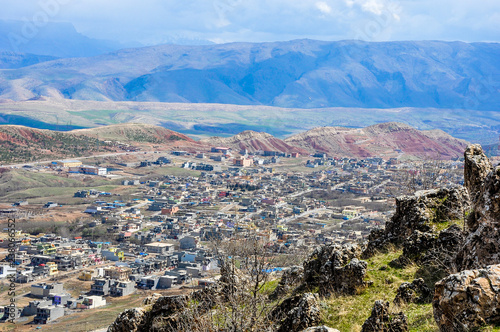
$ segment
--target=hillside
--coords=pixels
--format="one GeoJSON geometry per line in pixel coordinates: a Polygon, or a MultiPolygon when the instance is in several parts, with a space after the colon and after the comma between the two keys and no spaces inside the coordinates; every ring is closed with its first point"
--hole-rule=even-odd
{"type": "Polygon", "coordinates": [[[12,69],[24,67],[32,65],[39,63],[56,59],[56,57],[31,54],[26,54],[18,53],[7,51],[0,51],[0,69],[12,69]]]}
{"type": "Polygon", "coordinates": [[[500,53],[500,45],[495,43],[472,43],[431,41],[415,42],[383,42],[379,43],[348,41],[330,42],[310,40],[295,40],[287,42],[259,43],[239,43],[192,46],[164,45],[140,48],[133,48],[88,58],[59,59],[9,71],[0,71],[0,99],[25,100],[39,95],[82,100],[145,101],[237,104],[244,105],[265,105],[304,108],[343,107],[376,108],[425,107],[498,111],[500,92],[489,88],[485,97],[477,98],[477,91],[484,91],[490,80],[500,74],[500,65],[497,60],[500,53]]]}
{"type": "Polygon", "coordinates": [[[300,134],[294,135],[284,140],[291,145],[296,146],[311,152],[322,152],[332,156],[369,157],[393,157],[401,153],[422,158],[452,159],[461,156],[466,146],[466,142],[455,138],[441,131],[419,131],[412,127],[404,124],[391,122],[357,129],[338,127],[324,127],[316,128],[300,134]]]}
{"type": "Polygon", "coordinates": [[[229,147],[236,151],[246,149],[250,152],[263,151],[278,151],[288,153],[297,152],[301,154],[309,154],[306,150],[290,145],[279,139],[267,133],[251,131],[245,131],[234,136],[225,138],[221,137],[213,137],[201,140],[201,142],[214,146],[218,146],[229,147]]]}
{"type": "Polygon", "coordinates": [[[85,156],[100,152],[115,151],[112,147],[95,138],[54,131],[36,129],[20,126],[4,125],[0,127],[0,164],[13,163],[19,163],[32,161],[85,156]]]}
{"type": "Polygon", "coordinates": [[[71,131],[71,134],[97,138],[101,140],[109,140],[130,143],[155,143],[159,144],[166,143],[173,143],[177,141],[183,141],[195,144],[194,140],[187,136],[162,127],[145,124],[132,123],[130,124],[121,124],[85,129],[75,130],[71,131]]]}
{"type": "Polygon", "coordinates": [[[90,129],[75,130],[70,132],[63,132],[30,128],[22,126],[6,125],[0,126],[0,164],[8,164],[64,158],[69,158],[95,155],[100,153],[121,151],[115,142],[125,143],[135,146],[150,146],[154,144],[169,148],[187,147],[201,147],[201,145],[185,135],[157,126],[141,124],[121,124],[90,129]]]}

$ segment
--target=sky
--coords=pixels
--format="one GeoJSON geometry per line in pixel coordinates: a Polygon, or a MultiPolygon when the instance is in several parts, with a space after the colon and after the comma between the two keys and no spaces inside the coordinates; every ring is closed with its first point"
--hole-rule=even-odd
{"type": "Polygon", "coordinates": [[[151,45],[171,42],[188,43],[200,43],[207,41],[218,43],[241,41],[251,42],[278,41],[306,38],[325,40],[335,40],[356,39],[368,41],[429,40],[465,41],[470,42],[481,41],[500,42],[500,0],[494,0],[139,0],[0,0],[0,19],[21,20],[41,27],[48,21],[71,22],[79,32],[90,37],[146,45],[151,45]]]}

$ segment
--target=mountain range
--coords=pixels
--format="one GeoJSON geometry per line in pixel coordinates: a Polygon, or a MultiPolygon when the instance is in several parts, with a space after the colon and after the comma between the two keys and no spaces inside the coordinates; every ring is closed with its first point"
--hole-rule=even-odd
{"type": "Polygon", "coordinates": [[[452,159],[462,156],[467,145],[466,141],[457,139],[440,130],[420,131],[406,124],[392,122],[374,125],[364,128],[326,127],[318,127],[305,132],[293,135],[283,140],[276,138],[269,134],[250,131],[246,131],[237,135],[225,138],[215,137],[201,140],[201,142],[211,145],[230,147],[237,151],[245,149],[250,152],[265,151],[297,152],[304,155],[319,153],[324,153],[330,156],[363,158],[372,157],[381,157],[386,159],[404,154],[420,158],[441,159],[452,159]]]}
{"type": "Polygon", "coordinates": [[[71,23],[57,22],[34,23],[28,21],[0,20],[0,51],[14,52],[20,54],[32,54],[48,56],[60,58],[77,57],[89,57],[98,55],[121,49],[127,46],[117,42],[90,38],[78,32],[71,23]]]}
{"type": "Polygon", "coordinates": [[[419,42],[375,42],[344,41],[332,42],[309,40],[295,40],[286,42],[260,43],[238,43],[190,46],[168,45],[125,49],[92,57],[56,59],[21,68],[0,71],[0,99],[25,100],[42,96],[86,100],[117,101],[147,101],[252,105],[267,105],[300,108],[346,107],[371,108],[395,108],[402,107],[468,109],[498,111],[500,96],[496,80],[500,75],[500,44],[429,41],[419,42]]]}
{"type": "Polygon", "coordinates": [[[289,153],[297,153],[304,156],[315,153],[323,153],[335,157],[354,157],[358,158],[379,157],[386,159],[403,155],[426,159],[454,159],[462,156],[467,143],[438,130],[428,131],[420,131],[408,125],[393,122],[381,124],[359,129],[336,127],[319,127],[306,132],[294,135],[282,140],[267,133],[251,131],[246,131],[230,137],[212,137],[198,142],[186,135],[157,126],[145,124],[122,124],[75,130],[64,132],[36,129],[23,126],[4,125],[0,127],[0,164],[19,162],[18,163],[60,158],[87,156],[118,151],[118,147],[113,142],[150,149],[181,149],[194,152],[210,150],[211,147],[222,146],[232,148],[236,153],[245,148],[248,152],[265,151],[275,151],[289,153]]]}

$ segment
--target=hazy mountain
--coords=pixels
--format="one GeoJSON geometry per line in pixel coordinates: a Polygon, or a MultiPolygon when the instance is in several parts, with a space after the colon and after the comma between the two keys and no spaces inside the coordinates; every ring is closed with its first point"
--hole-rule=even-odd
{"type": "Polygon", "coordinates": [[[94,39],[85,36],[77,32],[72,23],[66,23],[50,22],[43,26],[39,27],[29,22],[0,20],[0,50],[18,53],[27,53],[52,56],[57,57],[85,57],[94,56],[117,50],[126,47],[117,42],[94,39]]]}
{"type": "Polygon", "coordinates": [[[24,67],[39,63],[56,59],[56,57],[31,54],[26,54],[18,53],[7,51],[0,51],[0,69],[12,69],[24,67]]]}
{"type": "Polygon", "coordinates": [[[165,45],[125,50],[89,58],[59,59],[12,71],[0,71],[0,99],[24,100],[40,95],[46,95],[85,100],[148,101],[240,104],[306,108],[325,107],[393,108],[400,107],[427,107],[461,109],[500,110],[500,93],[496,84],[500,73],[500,44],[428,41],[420,42],[386,42],[378,43],[347,41],[331,42],[308,40],[296,40],[288,42],[264,43],[240,43],[194,46],[165,45]]]}

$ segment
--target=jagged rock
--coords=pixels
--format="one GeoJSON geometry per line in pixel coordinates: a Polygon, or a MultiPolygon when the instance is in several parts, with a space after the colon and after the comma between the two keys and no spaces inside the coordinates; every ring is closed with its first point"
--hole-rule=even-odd
{"type": "Polygon", "coordinates": [[[149,305],[155,303],[162,295],[158,293],[155,293],[147,297],[143,300],[143,305],[149,305]]]}
{"type": "Polygon", "coordinates": [[[400,245],[416,231],[424,233],[436,233],[436,226],[441,223],[462,219],[466,211],[470,209],[469,197],[466,189],[462,187],[454,187],[435,190],[418,191],[413,196],[401,196],[396,199],[396,212],[386,226],[383,232],[377,230],[369,236],[369,241],[362,257],[370,257],[378,250],[384,250],[387,245],[391,244],[400,245]]]}
{"type": "Polygon", "coordinates": [[[271,312],[271,316],[278,324],[277,332],[299,331],[318,324],[320,320],[320,309],[317,294],[305,293],[306,294],[294,296],[285,300],[275,309],[271,312]]]}
{"type": "Polygon", "coordinates": [[[327,245],[318,247],[304,263],[304,281],[301,288],[308,289],[319,285],[319,291],[321,295],[326,295],[335,292],[343,294],[354,294],[365,286],[363,279],[366,273],[367,262],[357,260],[362,250],[355,244],[347,244],[345,245],[327,245]]]}
{"type": "Polygon", "coordinates": [[[325,326],[324,325],[322,326],[318,326],[310,327],[300,332],[340,332],[339,330],[325,326]]]}
{"type": "Polygon", "coordinates": [[[367,270],[367,263],[354,258],[346,265],[342,267],[334,267],[333,273],[326,268],[320,286],[320,294],[329,294],[331,289],[332,290],[337,293],[342,294],[354,295],[366,287],[366,284],[364,280],[367,270]]]}
{"type": "Polygon", "coordinates": [[[180,295],[178,296],[160,296],[152,305],[151,310],[147,311],[141,308],[129,309],[121,313],[112,325],[108,328],[108,332],[122,332],[148,331],[152,330],[161,331],[175,331],[180,323],[182,323],[182,319],[179,314],[186,308],[189,297],[184,295],[180,295]]]}
{"type": "Polygon", "coordinates": [[[463,248],[457,256],[457,265],[462,269],[472,269],[500,263],[500,215],[500,166],[492,167],[479,145],[473,145],[467,149],[465,155],[466,159],[465,170],[465,182],[474,199],[473,203],[472,210],[467,221],[467,230],[469,233],[465,241],[463,248]]]}
{"type": "Polygon", "coordinates": [[[430,289],[426,285],[423,279],[419,278],[414,280],[410,283],[408,282],[402,283],[398,289],[397,294],[394,300],[394,304],[400,305],[410,303],[429,303],[432,299],[432,293],[430,289]]]}
{"type": "Polygon", "coordinates": [[[133,309],[128,309],[122,312],[112,324],[108,327],[107,332],[124,332],[139,331],[139,327],[143,324],[145,317],[146,311],[141,308],[131,308],[133,309]]]}
{"type": "Polygon", "coordinates": [[[394,314],[390,313],[389,308],[389,302],[384,302],[380,300],[376,300],[370,316],[364,323],[362,327],[362,332],[401,332],[408,331],[408,324],[406,316],[402,312],[394,314]]]}
{"type": "Polygon", "coordinates": [[[445,332],[466,331],[474,330],[487,323],[492,324],[500,324],[500,265],[495,265],[479,270],[468,270],[455,274],[451,275],[436,283],[433,302],[434,316],[437,323],[441,331],[445,332]]]}
{"type": "Polygon", "coordinates": [[[424,256],[427,251],[435,246],[437,241],[436,237],[433,233],[425,232],[421,232],[416,230],[404,241],[403,248],[403,252],[402,256],[409,262],[421,262],[424,256]]]}
{"type": "Polygon", "coordinates": [[[464,153],[464,186],[468,189],[471,201],[474,205],[477,201],[483,184],[486,177],[491,171],[493,168],[491,163],[483,151],[481,146],[477,144],[473,144],[468,146],[464,153]]]}
{"type": "Polygon", "coordinates": [[[292,290],[294,287],[298,285],[303,278],[304,272],[304,268],[300,266],[294,266],[284,270],[284,271],[282,276],[278,285],[275,289],[270,295],[270,299],[274,300],[278,299],[282,297],[292,290]]]}

